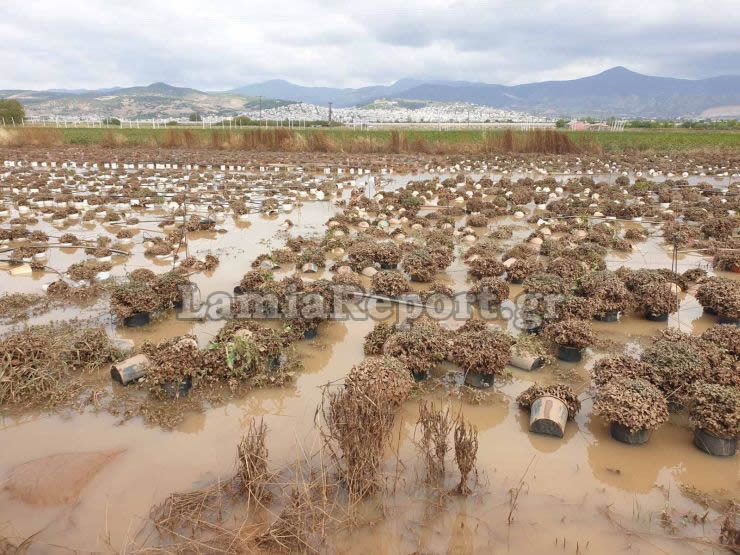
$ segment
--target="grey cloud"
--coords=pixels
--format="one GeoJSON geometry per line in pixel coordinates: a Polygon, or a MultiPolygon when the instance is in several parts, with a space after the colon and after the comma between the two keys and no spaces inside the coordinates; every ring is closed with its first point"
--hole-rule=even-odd
{"type": "Polygon", "coordinates": [[[356,2],[297,0],[256,7],[239,0],[205,2],[198,0],[131,0],[125,3],[104,3],[91,0],[6,0],[0,4],[0,66],[1,88],[97,87],[142,84],[158,81],[214,91],[267,79],[281,78],[308,85],[351,86],[388,83],[402,77],[454,79],[510,84],[546,79],[579,77],[617,65],[652,74],[696,78],[740,72],[740,43],[736,30],[740,20],[740,2],[717,0],[709,8],[705,2],[657,0],[647,3],[551,1],[487,2],[429,0],[417,3],[392,1],[356,2]]]}

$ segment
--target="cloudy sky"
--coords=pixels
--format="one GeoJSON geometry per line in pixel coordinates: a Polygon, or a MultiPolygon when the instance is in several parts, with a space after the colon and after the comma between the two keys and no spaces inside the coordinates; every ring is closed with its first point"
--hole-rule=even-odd
{"type": "Polygon", "coordinates": [[[348,87],[389,83],[403,77],[468,80],[507,84],[585,76],[618,65],[649,74],[693,78],[740,73],[740,0],[654,0],[638,2],[606,1],[447,1],[347,0],[259,2],[252,0],[0,0],[0,89],[85,88],[139,85],[159,81],[206,90],[220,90],[279,77],[299,84],[348,87]]]}

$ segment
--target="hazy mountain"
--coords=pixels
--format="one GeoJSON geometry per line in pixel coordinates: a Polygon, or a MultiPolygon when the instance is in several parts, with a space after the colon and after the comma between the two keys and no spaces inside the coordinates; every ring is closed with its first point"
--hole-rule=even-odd
{"type": "Polygon", "coordinates": [[[16,98],[24,104],[29,115],[88,116],[108,116],[124,118],[182,117],[196,111],[211,115],[233,115],[257,106],[261,95],[263,108],[294,102],[303,102],[324,105],[331,101],[336,107],[369,105],[380,99],[464,102],[554,116],[594,115],[636,117],[658,117],[737,116],[740,112],[740,76],[726,76],[697,80],[681,79],[641,75],[619,66],[598,74],[574,80],[550,81],[509,86],[461,81],[402,79],[392,84],[354,88],[306,87],[279,79],[248,85],[224,92],[207,92],[157,83],[146,86],[92,90],[72,90],[56,89],[44,91],[0,90],[0,98],[16,98]]]}
{"type": "Polygon", "coordinates": [[[461,101],[512,109],[557,115],[613,115],[655,117],[697,116],[708,110],[727,107],[729,114],[730,108],[740,106],[740,76],[725,76],[699,80],[680,79],[648,76],[636,73],[622,67],[617,67],[596,75],[567,81],[551,81],[510,86],[473,84],[441,85],[425,84],[417,86],[400,93],[398,97],[442,101],[461,101]]]}
{"type": "Polygon", "coordinates": [[[510,86],[460,81],[431,81],[403,79],[391,85],[346,89],[319,87],[304,87],[280,80],[275,80],[234,89],[230,92],[323,104],[332,102],[337,106],[349,106],[367,104],[379,98],[395,98],[452,102],[459,101],[510,109],[555,115],[612,115],[654,117],[697,116],[708,110],[731,113],[740,106],[740,76],[727,76],[698,80],[646,76],[621,67],[616,67],[596,75],[573,80],[551,81],[510,86]]]}
{"type": "MultiPolygon", "coordinates": [[[[160,82],[145,86],[77,91],[50,90],[46,91],[24,91],[12,90],[0,91],[0,98],[14,98],[23,103],[29,116],[90,117],[115,117],[124,119],[159,118],[181,118],[197,112],[207,115],[228,116],[238,114],[258,104],[258,99],[230,93],[208,93],[189,88],[176,87],[160,82]]],[[[262,104],[266,107],[290,103],[289,101],[273,100],[265,100],[262,104]]]]}

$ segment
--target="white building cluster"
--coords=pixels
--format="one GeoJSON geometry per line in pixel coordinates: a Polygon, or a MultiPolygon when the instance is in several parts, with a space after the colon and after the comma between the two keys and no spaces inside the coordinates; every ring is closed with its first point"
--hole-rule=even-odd
{"type": "MultiPolygon", "coordinates": [[[[379,100],[366,107],[332,107],[332,120],[346,124],[379,123],[450,123],[519,122],[548,122],[548,118],[533,116],[527,113],[459,102],[445,103],[419,102],[417,107],[410,108],[396,101],[379,100]]],[[[261,115],[262,120],[327,120],[329,115],[329,107],[303,103],[298,103],[262,110],[261,115]]],[[[243,114],[253,119],[260,119],[260,109],[252,109],[243,114]]]]}

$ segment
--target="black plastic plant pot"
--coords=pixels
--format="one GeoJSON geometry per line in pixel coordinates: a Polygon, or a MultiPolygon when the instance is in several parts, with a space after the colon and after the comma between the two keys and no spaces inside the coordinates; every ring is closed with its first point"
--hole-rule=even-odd
{"type": "Polygon", "coordinates": [[[540,334],[544,328],[544,325],[542,324],[537,325],[532,323],[525,323],[525,329],[529,334],[536,335],[540,334]]]}
{"type": "Polygon", "coordinates": [[[558,349],[558,358],[563,361],[568,362],[580,362],[582,359],[582,350],[574,347],[564,345],[560,345],[558,349]]]}
{"type": "Polygon", "coordinates": [[[705,306],[704,308],[703,306],[703,311],[708,314],[713,315],[717,315],[717,311],[713,307],[705,306]]]}
{"type": "Polygon", "coordinates": [[[151,317],[150,313],[140,312],[141,313],[136,313],[128,317],[123,319],[124,326],[133,328],[140,327],[148,325],[151,321],[151,317]]]}
{"type": "Polygon", "coordinates": [[[277,370],[280,366],[280,358],[278,357],[272,357],[272,358],[268,360],[268,371],[273,371],[277,370]]]}
{"type": "Polygon", "coordinates": [[[666,322],[668,319],[668,313],[658,313],[646,312],[645,316],[647,320],[657,322],[666,322]]]}
{"type": "Polygon", "coordinates": [[[426,370],[423,370],[419,371],[412,371],[412,375],[414,379],[416,382],[420,382],[426,380],[429,376],[429,372],[426,370]]]}
{"type": "Polygon", "coordinates": [[[235,286],[233,289],[234,296],[235,295],[243,295],[245,292],[241,286],[235,286]]]}
{"type": "Polygon", "coordinates": [[[317,337],[317,328],[312,328],[304,330],[304,339],[309,340],[309,339],[313,339],[317,337]]]}
{"type": "Polygon", "coordinates": [[[184,303],[183,299],[181,299],[176,301],[175,301],[174,305],[173,305],[175,309],[180,310],[183,308],[184,303]]]}
{"type": "Polygon", "coordinates": [[[694,443],[697,448],[706,453],[713,456],[726,457],[735,456],[737,448],[737,438],[733,438],[727,439],[716,436],[702,429],[697,428],[694,433],[694,443]]]}
{"type": "Polygon", "coordinates": [[[524,280],[522,279],[512,279],[511,282],[513,284],[519,285],[523,283],[524,280]]]}
{"type": "Polygon", "coordinates": [[[465,384],[471,387],[481,389],[486,389],[492,387],[494,382],[494,374],[485,374],[477,372],[467,372],[465,375],[465,384]]]}
{"type": "Polygon", "coordinates": [[[616,440],[626,444],[635,445],[640,445],[646,443],[649,439],[651,434],[651,430],[647,429],[638,430],[633,432],[628,427],[616,422],[612,422],[610,425],[610,435],[616,440]]]}
{"type": "Polygon", "coordinates": [[[619,311],[611,311],[595,315],[594,318],[599,321],[604,322],[617,322],[619,318],[619,311]]]}
{"type": "Polygon", "coordinates": [[[721,324],[731,324],[736,326],[740,326],[740,319],[728,317],[721,314],[718,314],[718,322],[721,324]]]}
{"type": "Polygon", "coordinates": [[[381,269],[384,270],[396,270],[397,268],[397,264],[383,263],[381,263],[381,269]]]}
{"type": "Polygon", "coordinates": [[[188,376],[179,382],[180,383],[174,381],[163,384],[162,387],[167,397],[171,399],[178,399],[186,397],[192,387],[192,378],[188,376]]]}

